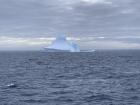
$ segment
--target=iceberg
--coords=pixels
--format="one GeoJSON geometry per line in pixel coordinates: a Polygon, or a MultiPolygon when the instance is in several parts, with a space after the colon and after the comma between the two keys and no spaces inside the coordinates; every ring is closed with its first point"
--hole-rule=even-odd
{"type": "Polygon", "coordinates": [[[74,43],[67,40],[66,37],[62,36],[59,36],[59,38],[58,36],[54,42],[52,42],[52,44],[45,48],[45,51],[50,52],[80,52],[80,50],[77,44],[74,43]]]}

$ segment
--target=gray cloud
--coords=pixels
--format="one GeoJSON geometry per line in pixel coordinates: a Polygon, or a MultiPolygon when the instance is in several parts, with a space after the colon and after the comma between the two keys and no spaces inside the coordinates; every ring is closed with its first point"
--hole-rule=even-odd
{"type": "Polygon", "coordinates": [[[1,27],[0,33],[10,34],[14,35],[19,34],[40,34],[53,34],[55,35],[68,33],[78,35],[90,35],[99,34],[99,35],[103,33],[106,35],[118,34],[121,35],[135,34],[139,33],[139,29],[136,27],[139,27],[139,15],[138,11],[139,9],[138,0],[120,0],[122,1],[114,0],[98,0],[99,2],[96,0],[77,0],[77,3],[73,0],[66,0],[68,1],[62,0],[40,0],[42,1],[34,0],[0,0],[0,29],[1,27]]]}

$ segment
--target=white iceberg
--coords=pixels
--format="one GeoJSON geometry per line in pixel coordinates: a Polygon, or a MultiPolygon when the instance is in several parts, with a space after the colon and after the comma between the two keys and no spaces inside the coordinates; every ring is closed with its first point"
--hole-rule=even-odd
{"type": "Polygon", "coordinates": [[[67,37],[61,36],[59,38],[58,36],[54,42],[53,41],[51,45],[45,48],[45,51],[50,52],[80,52],[80,50],[77,44],[73,43],[74,42],[70,42],[65,38],[67,37]]]}

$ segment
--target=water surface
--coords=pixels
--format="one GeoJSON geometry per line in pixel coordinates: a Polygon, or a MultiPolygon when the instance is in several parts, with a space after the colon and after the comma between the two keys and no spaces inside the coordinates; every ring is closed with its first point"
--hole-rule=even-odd
{"type": "Polygon", "coordinates": [[[97,51],[92,53],[56,53],[34,52],[0,52],[0,105],[140,105],[140,51],[97,51]],[[7,85],[12,83],[15,84],[15,87],[8,87],[7,85]]]}

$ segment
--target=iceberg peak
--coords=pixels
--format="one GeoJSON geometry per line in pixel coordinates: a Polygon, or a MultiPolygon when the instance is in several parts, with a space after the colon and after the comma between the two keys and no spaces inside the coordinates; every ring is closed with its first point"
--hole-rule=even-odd
{"type": "Polygon", "coordinates": [[[52,44],[45,48],[47,50],[45,51],[54,52],[80,52],[80,50],[77,44],[74,43],[67,40],[68,39],[64,36],[60,36],[56,38],[52,43],[52,44]]]}

